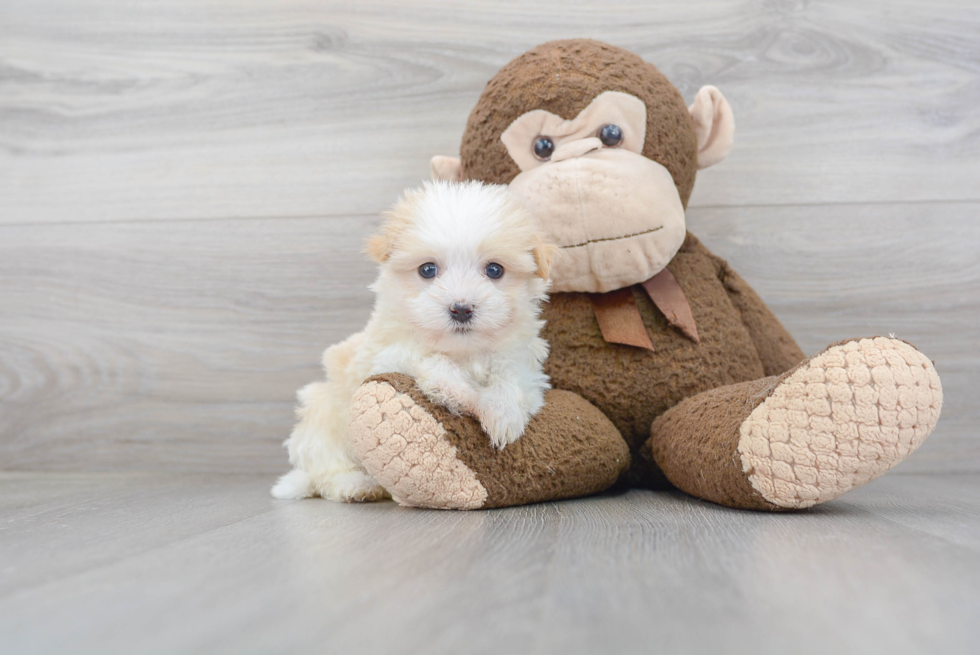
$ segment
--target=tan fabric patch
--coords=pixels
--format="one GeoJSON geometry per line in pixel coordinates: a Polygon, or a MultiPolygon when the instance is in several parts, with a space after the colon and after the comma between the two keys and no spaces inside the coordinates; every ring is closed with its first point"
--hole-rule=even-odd
{"type": "Polygon", "coordinates": [[[615,124],[623,130],[623,142],[619,147],[638,154],[642,152],[645,138],[647,109],[643,101],[629,94],[615,91],[606,91],[596,96],[574,119],[566,120],[550,112],[540,109],[530,111],[515,119],[500,137],[510,156],[523,172],[544,164],[533,155],[533,145],[538,136],[551,137],[556,147],[556,151],[576,141],[595,136],[604,125],[615,124]]]}
{"type": "Polygon", "coordinates": [[[641,285],[655,305],[660,309],[669,323],[678,329],[696,343],[700,343],[697,327],[689,303],[683,290],[679,285],[669,268],[664,268],[658,274],[647,280],[641,285]]]}
{"type": "Polygon", "coordinates": [[[456,509],[476,509],[483,506],[487,498],[487,491],[469,468],[458,459],[456,449],[446,438],[444,428],[406,394],[399,393],[388,383],[372,381],[363,385],[355,394],[351,404],[349,434],[366,470],[376,479],[397,480],[386,489],[402,505],[456,509]]]}
{"type": "Polygon", "coordinates": [[[753,487],[767,500],[782,508],[803,508],[831,500],[878,477],[916,450],[937,424],[942,404],[942,391],[939,378],[931,362],[915,348],[898,339],[879,337],[846,342],[815,356],[778,385],[771,395],[741,424],[738,446],[742,467],[753,487]]]}
{"type": "Polygon", "coordinates": [[[629,287],[601,294],[591,294],[594,312],[604,339],[608,343],[614,343],[633,346],[653,351],[653,347],[651,343],[631,289],[629,287]]]}

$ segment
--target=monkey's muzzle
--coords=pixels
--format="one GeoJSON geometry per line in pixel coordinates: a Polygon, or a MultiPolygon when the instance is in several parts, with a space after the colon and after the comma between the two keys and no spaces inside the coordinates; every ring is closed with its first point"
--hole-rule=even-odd
{"type": "Polygon", "coordinates": [[[510,184],[511,191],[519,196],[537,220],[545,238],[562,249],[553,267],[554,291],[606,292],[639,283],[653,277],[667,265],[683,243],[686,233],[684,209],[672,177],[665,167],[641,155],[621,149],[603,148],[536,167],[521,173],[510,184]]]}

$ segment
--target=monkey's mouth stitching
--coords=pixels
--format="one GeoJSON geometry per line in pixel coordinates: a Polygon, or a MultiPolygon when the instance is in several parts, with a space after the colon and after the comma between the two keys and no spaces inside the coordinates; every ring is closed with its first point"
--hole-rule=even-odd
{"type": "Polygon", "coordinates": [[[627,235],[589,240],[576,244],[559,246],[560,249],[566,249],[579,247],[587,245],[591,243],[620,240],[645,235],[663,229],[663,225],[651,229],[627,235]]]}

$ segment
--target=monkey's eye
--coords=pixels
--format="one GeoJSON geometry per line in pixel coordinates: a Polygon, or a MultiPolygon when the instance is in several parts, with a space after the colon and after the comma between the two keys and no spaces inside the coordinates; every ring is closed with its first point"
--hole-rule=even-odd
{"type": "Polygon", "coordinates": [[[498,263],[492,262],[485,267],[485,272],[488,277],[492,279],[498,279],[502,277],[504,273],[504,267],[498,263]]]}
{"type": "Polygon", "coordinates": [[[433,278],[437,275],[438,271],[438,267],[434,262],[429,262],[421,265],[418,270],[419,274],[422,278],[429,279],[433,278]]]}
{"type": "Polygon", "coordinates": [[[554,151],[555,147],[554,143],[551,138],[544,136],[539,136],[535,141],[533,145],[533,151],[536,158],[542,161],[547,161],[551,156],[554,151]]]}
{"type": "Polygon", "coordinates": [[[605,147],[615,147],[621,144],[623,140],[623,132],[619,126],[612,124],[607,124],[598,130],[597,136],[605,147]]]}

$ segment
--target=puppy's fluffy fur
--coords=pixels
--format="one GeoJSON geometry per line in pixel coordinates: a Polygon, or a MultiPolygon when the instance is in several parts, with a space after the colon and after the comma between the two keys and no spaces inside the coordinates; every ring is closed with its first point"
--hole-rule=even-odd
{"type": "Polygon", "coordinates": [[[528,214],[504,187],[470,183],[433,182],[406,193],[388,214],[380,233],[368,240],[367,251],[380,265],[380,274],[371,288],[377,294],[374,310],[365,330],[326,350],[323,357],[327,380],[310,384],[299,391],[298,423],[286,443],[293,470],[280,479],[271,492],[278,498],[302,498],[316,495],[339,501],[364,501],[381,499],[386,492],[366,473],[353,453],[348,438],[348,406],[354,392],[369,376],[390,371],[411,375],[428,398],[455,411],[477,417],[495,446],[502,448],[520,438],[530,418],[540,410],[549,381],[541,369],[549,348],[539,334],[544,322],[539,319],[540,305],[546,297],[548,271],[555,248],[541,243],[528,214]],[[503,267],[503,276],[493,280],[487,269],[492,262],[503,267]],[[420,266],[434,263],[438,273],[427,280],[420,266]]]}

